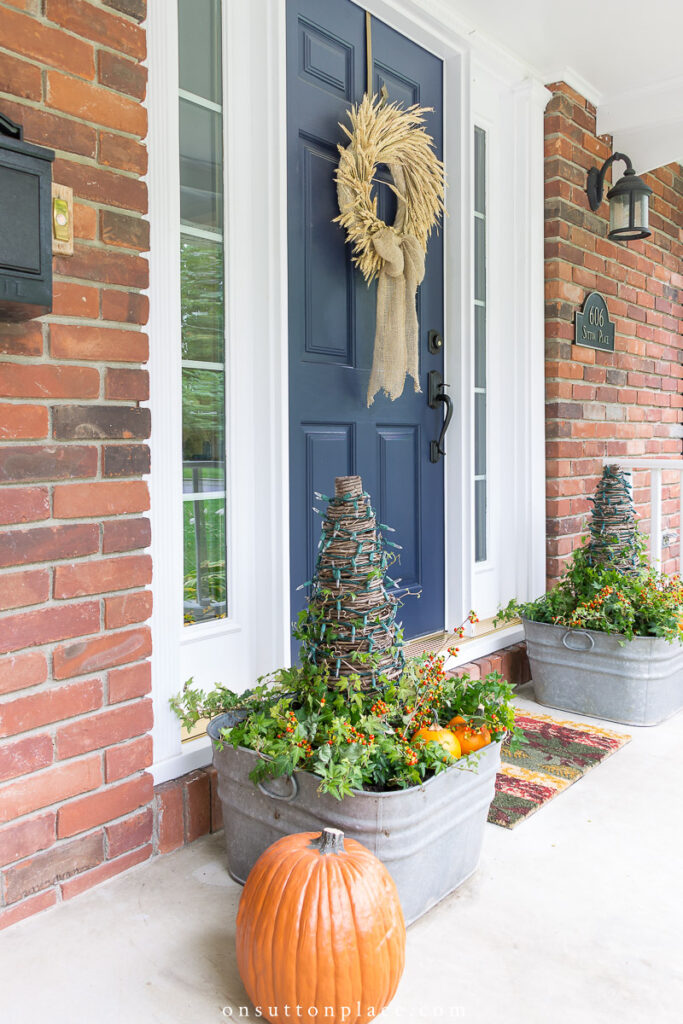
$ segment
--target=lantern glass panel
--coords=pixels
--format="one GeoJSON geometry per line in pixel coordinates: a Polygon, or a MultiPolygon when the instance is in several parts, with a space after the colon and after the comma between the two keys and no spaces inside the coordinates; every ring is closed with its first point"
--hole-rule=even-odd
{"type": "Polygon", "coordinates": [[[649,197],[647,193],[640,193],[634,194],[634,225],[646,230],[649,228],[649,197]]]}
{"type": "Polygon", "coordinates": [[[612,198],[609,203],[610,211],[610,233],[616,230],[620,231],[629,227],[629,220],[630,198],[629,193],[622,193],[612,198]]]}

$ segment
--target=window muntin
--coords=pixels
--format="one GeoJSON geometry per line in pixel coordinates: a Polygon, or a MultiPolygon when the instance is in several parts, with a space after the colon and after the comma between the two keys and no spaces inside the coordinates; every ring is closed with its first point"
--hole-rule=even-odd
{"type": "Polygon", "coordinates": [[[225,303],[223,219],[223,136],[221,26],[221,0],[178,0],[179,24],[180,253],[181,299],[183,565],[184,569],[184,621],[186,625],[226,617],[228,609],[226,492],[225,303]]]}
{"type": "Polygon", "coordinates": [[[475,125],[474,136],[474,525],[475,563],[485,562],[488,556],[488,525],[489,485],[487,469],[487,329],[486,252],[486,132],[475,125]]]}

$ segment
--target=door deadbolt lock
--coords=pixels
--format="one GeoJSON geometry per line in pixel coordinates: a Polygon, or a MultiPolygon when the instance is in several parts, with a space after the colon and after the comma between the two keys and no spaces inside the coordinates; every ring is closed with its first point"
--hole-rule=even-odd
{"type": "Polygon", "coordinates": [[[428,333],[428,350],[430,354],[439,354],[443,348],[443,337],[437,330],[430,330],[428,333]]]}

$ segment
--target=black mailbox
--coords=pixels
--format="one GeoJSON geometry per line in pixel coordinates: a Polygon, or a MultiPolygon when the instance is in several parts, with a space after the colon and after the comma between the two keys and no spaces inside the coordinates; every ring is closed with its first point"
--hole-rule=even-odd
{"type": "Polygon", "coordinates": [[[27,320],[50,312],[52,307],[52,203],[51,190],[53,151],[24,142],[22,128],[0,113],[0,322],[27,320]]]}

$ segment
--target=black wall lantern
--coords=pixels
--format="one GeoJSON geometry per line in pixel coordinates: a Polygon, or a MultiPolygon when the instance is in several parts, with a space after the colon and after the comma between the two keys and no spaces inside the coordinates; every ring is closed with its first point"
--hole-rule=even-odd
{"type": "Polygon", "coordinates": [[[615,160],[623,161],[627,165],[625,173],[607,193],[610,209],[610,229],[607,237],[616,241],[627,241],[648,237],[651,233],[648,223],[649,195],[653,192],[634,171],[629,157],[621,153],[613,153],[605,162],[600,170],[596,167],[591,167],[588,173],[587,193],[591,210],[596,211],[602,202],[604,181],[607,170],[615,160]]]}
{"type": "Polygon", "coordinates": [[[50,312],[52,305],[52,207],[51,186],[54,151],[24,142],[22,127],[0,112],[0,322],[26,320],[50,312]]]}

